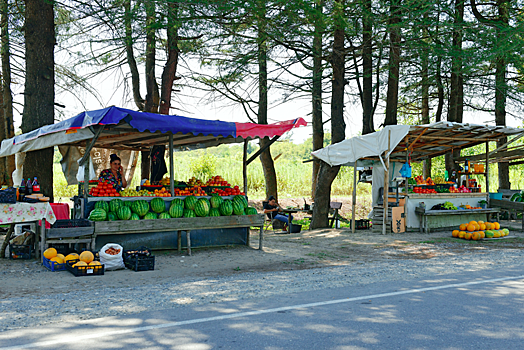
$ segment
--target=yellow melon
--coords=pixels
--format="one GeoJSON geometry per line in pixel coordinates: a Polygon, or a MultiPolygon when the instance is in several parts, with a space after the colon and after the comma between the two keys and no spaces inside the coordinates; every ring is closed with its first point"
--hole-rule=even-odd
{"type": "Polygon", "coordinates": [[[458,237],[459,231],[460,230],[453,230],[452,233],[452,237],[458,237]]]}
{"type": "Polygon", "coordinates": [[[49,248],[45,250],[43,254],[45,258],[50,259],[51,259],[57,256],[57,252],[55,248],[49,248]]]}
{"type": "Polygon", "coordinates": [[[485,232],[484,231],[480,231],[480,238],[483,239],[485,238],[485,232]]]}
{"type": "Polygon", "coordinates": [[[472,220],[472,221],[469,222],[469,225],[476,225],[477,223],[477,222],[472,220]]]}
{"type": "Polygon", "coordinates": [[[480,223],[480,230],[483,230],[481,231],[486,230],[486,226],[483,222],[481,225],[480,223]]]}
{"type": "Polygon", "coordinates": [[[66,262],[76,260],[78,260],[78,257],[72,254],[70,254],[66,256],[64,260],[66,262]]]}
{"type": "Polygon", "coordinates": [[[500,228],[500,224],[497,222],[492,223],[495,225],[494,229],[497,230],[501,229],[500,228]]]}
{"type": "Polygon", "coordinates": [[[93,261],[89,263],[89,266],[101,266],[102,264],[98,261],[93,261]]]}
{"type": "Polygon", "coordinates": [[[59,264],[63,264],[64,263],[64,259],[58,256],[52,258],[49,260],[59,264]]]}
{"type": "Polygon", "coordinates": [[[462,224],[459,226],[459,230],[462,231],[466,231],[467,229],[467,224],[462,224]]]}
{"type": "Polygon", "coordinates": [[[87,266],[89,265],[85,262],[83,261],[79,261],[72,266],[72,267],[76,267],[87,266]]]}
{"type": "Polygon", "coordinates": [[[475,241],[480,239],[480,232],[476,231],[478,232],[474,232],[471,237],[472,240],[476,240],[475,241]]]}
{"type": "Polygon", "coordinates": [[[486,228],[486,230],[491,230],[492,228],[492,224],[490,222],[486,222],[485,224],[486,228]]]}
{"type": "Polygon", "coordinates": [[[80,260],[85,262],[89,264],[91,262],[94,260],[94,256],[92,252],[88,251],[85,251],[81,253],[79,257],[80,260]]]}
{"type": "Polygon", "coordinates": [[[467,232],[464,237],[466,240],[471,240],[472,236],[472,233],[471,232],[467,232]]]}
{"type": "Polygon", "coordinates": [[[469,225],[468,223],[467,230],[467,231],[471,232],[475,231],[476,227],[476,225],[470,223],[469,225]]]}
{"type": "Polygon", "coordinates": [[[466,232],[464,231],[460,231],[458,237],[462,239],[464,239],[464,238],[466,234],[466,232]]]}
{"type": "Polygon", "coordinates": [[[57,257],[59,257],[63,260],[65,261],[65,256],[62,254],[57,254],[57,257]]]}

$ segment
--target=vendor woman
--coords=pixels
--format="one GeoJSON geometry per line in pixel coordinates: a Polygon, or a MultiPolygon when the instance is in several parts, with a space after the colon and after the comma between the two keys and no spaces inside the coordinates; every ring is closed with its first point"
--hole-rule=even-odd
{"type": "Polygon", "coordinates": [[[121,164],[121,159],[115,154],[110,154],[110,169],[106,169],[101,172],[99,177],[99,181],[103,181],[111,183],[117,191],[121,191],[122,189],[127,187],[127,182],[124,176],[123,172],[123,168],[121,164]]]}

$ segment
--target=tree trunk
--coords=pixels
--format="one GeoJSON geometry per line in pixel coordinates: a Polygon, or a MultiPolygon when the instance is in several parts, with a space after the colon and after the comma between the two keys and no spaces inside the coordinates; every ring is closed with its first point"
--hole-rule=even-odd
{"type": "Polygon", "coordinates": [[[371,0],[364,0],[363,3],[363,59],[363,80],[362,97],[363,119],[363,126],[362,133],[363,135],[374,132],[373,114],[372,85],[372,29],[373,19],[371,9],[371,0]]]}
{"type": "MultiPolygon", "coordinates": [[[[343,141],[345,137],[344,106],[345,68],[344,31],[344,27],[336,26],[334,33],[332,60],[333,75],[332,84],[331,115],[331,120],[332,144],[343,141]]],[[[311,224],[311,228],[317,228],[328,227],[328,214],[331,190],[331,186],[339,171],[340,166],[332,167],[322,161],[322,164],[318,176],[315,194],[315,204],[313,208],[313,212],[311,224]]],[[[343,17],[343,11],[340,10],[340,6],[334,16],[340,20],[334,23],[344,23],[339,19],[343,17]]],[[[343,5],[343,0],[337,1],[343,5]]]]}
{"type": "Polygon", "coordinates": [[[173,83],[176,78],[179,51],[178,48],[178,23],[177,16],[178,4],[174,2],[170,2],[168,5],[168,16],[167,39],[167,56],[168,58],[162,74],[160,101],[159,114],[169,114],[171,105],[171,96],[173,88],[173,83]]]}
{"type": "MultiPolygon", "coordinates": [[[[313,147],[313,151],[323,148],[324,132],[323,128],[322,107],[322,76],[323,72],[322,65],[322,33],[324,29],[324,26],[320,19],[315,20],[315,28],[312,51],[313,57],[312,97],[312,125],[313,133],[312,137],[313,147]]],[[[320,167],[320,160],[314,160],[312,168],[312,197],[314,200],[315,196],[316,183],[320,167]]],[[[316,8],[319,13],[319,19],[322,12],[324,0],[321,0],[317,3],[316,8]]]]}
{"type": "MultiPolygon", "coordinates": [[[[261,1],[258,15],[257,46],[258,78],[259,99],[258,104],[257,120],[259,124],[267,124],[268,106],[267,54],[266,11],[266,6],[265,1],[261,1]]],[[[270,146],[265,151],[261,153],[260,158],[264,172],[266,188],[266,198],[271,195],[278,199],[278,191],[276,173],[272,156],[271,157],[270,146]]],[[[262,148],[269,143],[269,138],[264,138],[260,140],[260,147],[262,148]]]]}
{"type": "MultiPolygon", "coordinates": [[[[464,0],[455,0],[454,25],[452,36],[452,54],[451,73],[450,90],[448,114],[448,121],[453,122],[461,122],[462,120],[463,99],[462,58],[462,31],[464,11],[464,0]]],[[[446,170],[449,172],[456,167],[454,159],[460,153],[456,152],[451,152],[446,154],[445,159],[446,170]]]]}
{"type": "MultiPolygon", "coordinates": [[[[42,126],[54,123],[54,57],[55,35],[53,2],[44,0],[25,0],[25,43],[26,73],[23,116],[21,128],[22,132],[26,133],[42,126]]],[[[24,178],[32,178],[37,176],[41,185],[42,192],[53,200],[53,147],[37,151],[28,152],[24,164],[24,178]]]]}
{"type": "MultiPolygon", "coordinates": [[[[10,41],[8,15],[8,0],[0,0],[0,8],[1,46],[2,76],[3,111],[5,138],[10,138],[14,137],[13,108],[13,101],[11,87],[11,76],[10,53],[10,41]]],[[[13,186],[12,174],[15,169],[15,156],[14,155],[5,158],[6,167],[5,171],[7,176],[6,181],[6,185],[13,186]]]]}
{"type": "Polygon", "coordinates": [[[145,109],[144,100],[141,96],[140,91],[140,78],[138,69],[136,61],[134,55],[133,43],[132,30],[132,21],[133,13],[131,9],[131,0],[124,0],[123,4],[124,6],[124,15],[125,37],[124,42],[126,50],[127,60],[128,64],[131,74],[133,97],[135,104],[139,110],[143,111],[145,109]]]}
{"type": "MultiPolygon", "coordinates": [[[[429,73],[428,75],[429,67],[429,48],[424,44],[421,54],[421,119],[422,124],[430,124],[430,119],[429,115],[430,111],[429,104],[429,73]]],[[[423,160],[423,174],[424,178],[431,177],[431,159],[423,160]]],[[[428,37],[429,35],[427,28],[427,26],[423,26],[423,37],[428,37]]],[[[428,18],[427,12],[424,15],[426,22],[428,18]]]]}
{"type": "Polygon", "coordinates": [[[390,0],[390,16],[388,26],[390,41],[389,69],[388,78],[388,87],[386,101],[385,120],[383,125],[397,125],[397,117],[398,97],[399,81],[400,59],[400,43],[401,41],[399,24],[401,20],[400,16],[401,14],[400,6],[401,0],[390,0]]]}
{"type": "MultiPolygon", "coordinates": [[[[1,159],[0,157],[0,186],[5,185],[8,177],[7,165],[6,162],[6,157],[2,157],[1,159]]],[[[4,113],[4,109],[0,107],[0,140],[3,140],[7,138],[6,135],[4,113]]],[[[3,94],[0,94],[0,104],[3,104],[3,94]]]]}

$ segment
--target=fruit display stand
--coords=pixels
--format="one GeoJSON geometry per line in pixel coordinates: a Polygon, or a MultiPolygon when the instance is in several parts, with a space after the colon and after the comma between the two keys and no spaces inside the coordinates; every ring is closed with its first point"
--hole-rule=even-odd
{"type": "Polygon", "coordinates": [[[406,218],[406,226],[408,230],[413,231],[427,232],[438,229],[448,229],[459,225],[464,222],[475,221],[479,220],[486,221],[486,216],[494,213],[498,213],[499,209],[495,208],[482,209],[434,210],[430,210],[433,206],[447,201],[458,207],[462,205],[468,205],[475,208],[480,200],[486,200],[488,193],[449,193],[425,194],[411,193],[406,196],[405,208],[406,218]]]}

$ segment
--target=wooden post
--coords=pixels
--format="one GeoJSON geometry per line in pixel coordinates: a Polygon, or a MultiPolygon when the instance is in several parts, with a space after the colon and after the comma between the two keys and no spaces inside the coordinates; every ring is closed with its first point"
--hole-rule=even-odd
{"type": "Polygon", "coordinates": [[[169,171],[170,175],[170,191],[171,197],[174,197],[174,156],[173,151],[174,153],[173,146],[173,135],[174,134],[170,133],[169,138],[169,153],[170,167],[169,171]]]}
{"type": "Polygon", "coordinates": [[[244,140],[243,151],[243,160],[242,164],[243,168],[243,182],[244,192],[247,196],[247,156],[248,140],[246,139],[244,140]]]}
{"type": "Polygon", "coordinates": [[[486,184],[487,202],[488,202],[486,207],[489,208],[490,204],[489,187],[489,141],[486,141],[486,158],[485,163],[486,161],[485,167],[485,171],[486,175],[485,176],[486,184]]]}
{"type": "Polygon", "coordinates": [[[87,156],[84,163],[84,209],[82,213],[81,214],[81,218],[85,218],[85,214],[87,209],[88,202],[89,182],[89,176],[90,168],[89,170],[90,158],[90,154],[87,154],[87,156]]]}
{"type": "MultiPolygon", "coordinates": [[[[41,222],[40,235],[40,249],[35,249],[35,255],[41,255],[36,257],[41,259],[40,260],[43,264],[43,255],[45,248],[45,232],[46,228],[45,227],[46,223],[46,219],[42,218],[41,222]]],[[[38,243],[38,237],[34,237],[36,242],[35,247],[38,243]]],[[[39,222],[35,223],[38,224],[38,223],[39,222]]]]}
{"type": "Polygon", "coordinates": [[[390,144],[391,130],[389,130],[388,135],[388,149],[385,153],[387,157],[385,162],[384,181],[384,194],[383,205],[384,209],[383,218],[383,225],[382,234],[385,235],[386,233],[388,213],[388,203],[389,195],[388,197],[389,189],[389,158],[390,144]]]}
{"type": "Polygon", "coordinates": [[[177,249],[179,253],[180,253],[182,249],[181,238],[182,238],[181,231],[177,231],[177,249]]]}
{"type": "Polygon", "coordinates": [[[5,256],[5,251],[8,246],[9,242],[14,231],[15,224],[13,223],[12,222],[9,226],[8,231],[2,244],[0,252],[0,258],[10,258],[5,256]]]}
{"type": "Polygon", "coordinates": [[[260,226],[259,239],[259,248],[258,248],[259,250],[263,250],[263,226],[260,226]]]}
{"type": "Polygon", "coordinates": [[[355,209],[356,201],[356,190],[357,184],[356,180],[357,176],[357,161],[355,161],[354,165],[353,184],[352,203],[352,219],[351,223],[352,233],[355,233],[355,217],[356,207],[355,209]]]}
{"type": "Polygon", "coordinates": [[[191,245],[190,230],[187,230],[186,232],[187,248],[188,256],[191,256],[191,245]]]}

